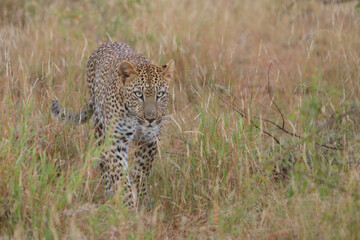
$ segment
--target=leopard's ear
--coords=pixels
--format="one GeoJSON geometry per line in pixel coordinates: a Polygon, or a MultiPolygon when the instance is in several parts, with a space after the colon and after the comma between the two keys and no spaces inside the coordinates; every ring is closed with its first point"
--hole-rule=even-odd
{"type": "Polygon", "coordinates": [[[129,62],[125,60],[117,64],[116,69],[123,83],[124,84],[128,83],[132,79],[137,76],[138,73],[137,72],[133,65],[129,62]]]}
{"type": "Polygon", "coordinates": [[[168,63],[162,66],[163,72],[163,74],[162,72],[164,78],[170,81],[172,79],[175,68],[175,63],[173,59],[171,59],[168,63]]]}

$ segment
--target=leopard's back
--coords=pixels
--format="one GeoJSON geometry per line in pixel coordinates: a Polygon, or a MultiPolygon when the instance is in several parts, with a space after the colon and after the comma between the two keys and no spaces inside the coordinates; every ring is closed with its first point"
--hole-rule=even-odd
{"type": "Polygon", "coordinates": [[[108,84],[105,82],[112,79],[109,75],[113,73],[117,63],[125,60],[131,63],[135,66],[142,64],[152,64],[146,57],[141,54],[136,53],[130,46],[125,43],[121,42],[104,42],[92,53],[87,64],[87,70],[86,68],[89,89],[91,90],[89,94],[94,94],[95,89],[94,83],[97,82],[97,86],[100,83],[108,84]]]}

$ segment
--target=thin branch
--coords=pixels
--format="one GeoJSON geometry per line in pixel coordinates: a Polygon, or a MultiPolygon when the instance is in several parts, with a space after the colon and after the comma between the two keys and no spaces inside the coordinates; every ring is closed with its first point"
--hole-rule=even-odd
{"type": "MultiPolygon", "coordinates": [[[[279,140],[277,138],[267,131],[259,127],[253,120],[249,118],[247,114],[236,107],[230,102],[224,99],[212,86],[208,84],[202,76],[204,82],[218,97],[235,111],[239,113],[242,117],[249,120],[250,122],[254,127],[262,132],[273,139],[277,144],[281,145],[279,140]]],[[[261,119],[260,117],[259,119],[261,119]]]]}
{"type": "MultiPolygon", "coordinates": [[[[225,99],[217,92],[211,85],[207,83],[202,75],[203,74],[199,74],[203,81],[205,85],[206,85],[218,96],[220,100],[226,104],[226,105],[231,107],[234,111],[238,112],[243,118],[248,119],[253,126],[261,131],[265,134],[274,139],[277,144],[281,145],[279,139],[267,131],[265,130],[260,128],[251,118],[260,120],[261,121],[269,123],[273,125],[278,129],[291,136],[304,140],[307,139],[298,134],[288,131],[285,127],[285,121],[282,113],[280,109],[275,102],[276,101],[273,101],[278,111],[282,117],[283,121],[282,126],[281,126],[273,121],[261,117],[253,116],[248,116],[248,115],[245,110],[242,110],[236,107],[232,102],[225,99]]],[[[325,144],[315,143],[315,145],[334,150],[338,150],[342,151],[344,149],[341,147],[336,147],[330,146],[325,144]]],[[[269,73],[271,64],[268,69],[268,75],[269,73]]],[[[234,97],[234,96],[230,94],[226,94],[229,96],[234,97]]],[[[268,77],[268,86],[269,84],[269,75],[268,77]]],[[[307,137],[308,139],[311,135],[307,137]]]]}
{"type": "MultiPolygon", "coordinates": [[[[274,99],[275,98],[271,96],[270,87],[270,82],[269,78],[271,66],[272,66],[273,62],[271,62],[268,68],[267,76],[268,90],[268,94],[271,100],[271,104],[272,102],[275,106],[280,115],[281,115],[282,121],[283,122],[281,127],[277,124],[276,123],[271,121],[266,121],[274,125],[279,129],[286,133],[287,134],[298,138],[303,139],[303,137],[295,133],[289,132],[289,131],[285,129],[285,123],[284,116],[280,109],[276,103],[274,99]]],[[[343,148],[338,148],[324,144],[315,143],[316,145],[327,148],[335,150],[343,150],[343,148]]]]}

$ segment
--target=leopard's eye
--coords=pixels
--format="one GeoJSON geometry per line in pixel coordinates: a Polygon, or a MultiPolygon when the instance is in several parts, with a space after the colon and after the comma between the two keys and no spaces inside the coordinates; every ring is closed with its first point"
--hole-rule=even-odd
{"type": "Polygon", "coordinates": [[[140,98],[144,97],[143,96],[142,92],[138,91],[137,91],[135,92],[134,92],[136,96],[136,97],[140,98]]]}
{"type": "Polygon", "coordinates": [[[163,93],[165,92],[161,91],[157,93],[157,98],[159,98],[163,96],[165,94],[163,93]]]}

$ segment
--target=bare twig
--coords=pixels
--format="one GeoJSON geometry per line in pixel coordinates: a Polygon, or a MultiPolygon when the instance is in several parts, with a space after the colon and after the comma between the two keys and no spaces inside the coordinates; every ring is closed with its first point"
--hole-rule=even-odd
{"type": "MultiPolygon", "coordinates": [[[[257,119],[261,121],[269,123],[276,127],[278,129],[289,135],[300,139],[305,140],[305,138],[300,135],[297,134],[289,131],[285,128],[285,119],[283,114],[271,95],[270,91],[269,74],[272,64],[273,63],[271,63],[268,69],[268,93],[272,102],[274,104],[282,118],[282,126],[281,126],[273,121],[268,119],[256,116],[249,116],[246,112],[245,110],[242,110],[235,106],[232,102],[227,100],[217,91],[208,83],[207,83],[202,75],[203,74],[199,74],[203,81],[205,85],[207,85],[219,98],[224,103],[235,111],[239,113],[242,117],[248,119],[253,126],[261,131],[265,134],[273,139],[277,144],[281,145],[279,139],[273,135],[268,131],[260,128],[252,119],[257,119]]],[[[342,151],[344,149],[341,147],[336,147],[330,146],[326,144],[315,143],[315,145],[323,147],[329,149],[342,151]]],[[[230,94],[226,94],[232,97],[234,97],[234,96],[230,94]]],[[[308,138],[312,136],[311,135],[306,137],[308,138]]]]}
{"type": "Polygon", "coordinates": [[[248,119],[253,126],[257,129],[261,131],[265,134],[273,139],[277,144],[281,145],[279,140],[277,138],[267,131],[261,128],[251,119],[249,117],[245,112],[239,109],[230,102],[224,99],[211,85],[206,82],[204,78],[200,75],[201,76],[203,81],[218,97],[235,111],[239,113],[242,117],[248,119]]]}
{"type": "MultiPolygon", "coordinates": [[[[291,136],[296,137],[300,139],[303,139],[303,137],[295,133],[289,132],[289,131],[285,129],[285,122],[283,114],[280,109],[276,103],[274,99],[271,95],[270,90],[270,82],[269,78],[271,66],[272,66],[273,62],[271,62],[268,68],[267,76],[268,88],[268,94],[271,100],[271,101],[275,106],[277,110],[281,116],[282,120],[282,126],[280,126],[277,124],[275,122],[264,119],[263,120],[272,124],[278,128],[280,130],[291,136]]],[[[316,145],[330,149],[335,150],[343,150],[343,148],[339,148],[331,146],[325,144],[315,143],[316,145]]]]}

